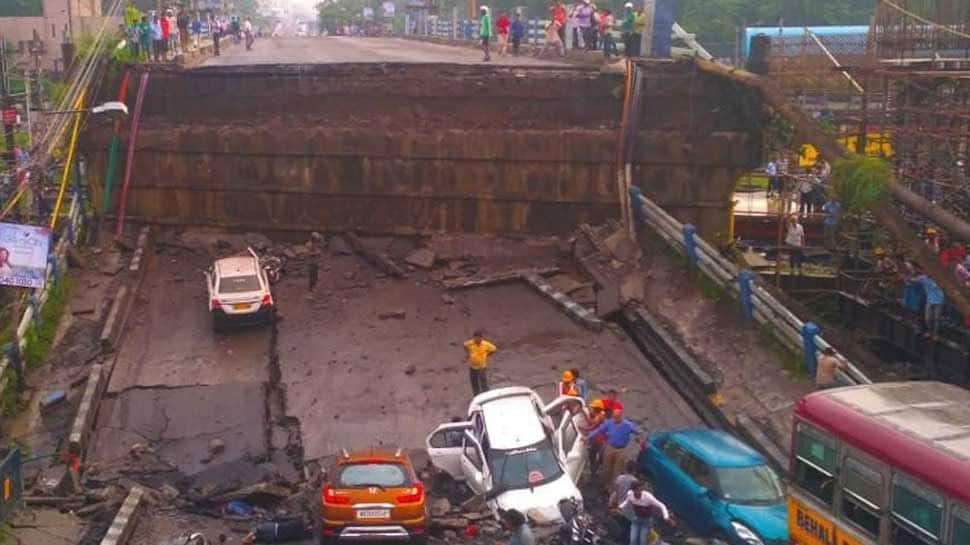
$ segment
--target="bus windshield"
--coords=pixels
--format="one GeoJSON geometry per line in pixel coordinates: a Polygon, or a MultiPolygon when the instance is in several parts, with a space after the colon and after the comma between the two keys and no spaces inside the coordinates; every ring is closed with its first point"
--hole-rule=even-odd
{"type": "Polygon", "coordinates": [[[734,503],[759,504],[779,503],[784,501],[785,490],[780,480],[773,470],[765,465],[744,467],[724,467],[716,468],[716,474],[722,497],[734,503]]]}

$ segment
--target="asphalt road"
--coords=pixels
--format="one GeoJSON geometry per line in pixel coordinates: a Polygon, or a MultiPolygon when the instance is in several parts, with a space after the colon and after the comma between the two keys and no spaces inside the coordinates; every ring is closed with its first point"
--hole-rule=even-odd
{"type": "MultiPolygon", "coordinates": [[[[417,41],[392,38],[370,38],[329,36],[313,38],[264,38],[256,40],[252,50],[247,52],[242,44],[232,44],[224,48],[221,56],[208,58],[201,66],[229,66],[263,64],[288,64],[293,63],[308,64],[392,62],[403,63],[439,63],[482,64],[482,54],[480,50],[469,47],[447,46],[417,41]]],[[[529,56],[511,57],[499,57],[493,44],[492,65],[530,66],[556,64],[554,60],[538,59],[529,56]]]]}

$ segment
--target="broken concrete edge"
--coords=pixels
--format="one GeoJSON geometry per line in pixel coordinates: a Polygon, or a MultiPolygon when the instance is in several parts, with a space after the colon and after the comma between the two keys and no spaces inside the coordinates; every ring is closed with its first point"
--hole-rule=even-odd
{"type": "Polygon", "coordinates": [[[719,402],[718,384],[696,361],[663,327],[660,321],[640,305],[630,305],[622,314],[627,322],[627,327],[637,331],[628,331],[638,344],[649,335],[659,345],[656,352],[665,352],[672,357],[663,358],[662,354],[656,353],[647,356],[653,361],[664,365],[669,380],[708,425],[724,429],[743,439],[767,457],[769,463],[780,471],[787,471],[788,464],[783,445],[779,445],[769,438],[754,422],[744,415],[729,415],[719,402]],[[665,361],[658,362],[658,358],[665,361]]]}
{"type": "Polygon", "coordinates": [[[523,275],[523,280],[528,284],[534,288],[541,294],[551,299],[571,317],[581,325],[586,328],[597,332],[602,330],[604,326],[604,322],[596,317],[595,313],[577,303],[571,298],[557,289],[536,273],[523,275]]]}
{"type": "Polygon", "coordinates": [[[533,274],[542,277],[557,274],[562,270],[558,267],[548,267],[510,271],[482,277],[465,278],[445,281],[442,283],[446,290],[458,290],[523,280],[526,275],[533,274]]]}
{"type": "Polygon", "coordinates": [[[137,520],[138,511],[142,504],[144,490],[138,486],[134,486],[131,490],[119,509],[100,545],[125,545],[130,538],[137,520]]]}
{"type": "Polygon", "coordinates": [[[91,368],[86,387],[71,429],[68,443],[69,453],[82,459],[88,442],[88,438],[93,428],[94,419],[104,386],[104,367],[100,364],[94,364],[91,368]]]}
{"type": "Polygon", "coordinates": [[[127,285],[123,285],[117,290],[100,336],[101,347],[104,352],[109,352],[115,349],[120,338],[125,313],[123,309],[127,306],[126,302],[129,296],[129,289],[127,285]]]}
{"type": "Polygon", "coordinates": [[[137,241],[135,250],[129,265],[129,271],[136,273],[140,270],[148,244],[150,228],[148,226],[144,226],[140,231],[137,241]]]}

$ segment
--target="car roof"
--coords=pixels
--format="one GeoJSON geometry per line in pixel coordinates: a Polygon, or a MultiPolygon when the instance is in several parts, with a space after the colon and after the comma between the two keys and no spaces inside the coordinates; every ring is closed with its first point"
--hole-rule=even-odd
{"type": "Polygon", "coordinates": [[[257,266],[256,260],[251,256],[239,256],[220,259],[215,262],[215,269],[218,275],[223,277],[227,277],[248,275],[252,275],[256,274],[257,266]]]}
{"type": "Polygon", "coordinates": [[[490,448],[501,450],[514,449],[536,444],[547,437],[533,403],[534,392],[527,388],[513,387],[492,391],[489,396],[480,396],[475,400],[480,407],[488,435],[490,448]]]}
{"type": "Polygon", "coordinates": [[[364,449],[348,452],[346,456],[341,455],[337,457],[337,465],[346,465],[357,464],[363,462],[379,463],[383,462],[392,463],[400,463],[410,466],[410,460],[406,452],[401,449],[396,450],[376,449],[364,449]]]}
{"type": "Polygon", "coordinates": [[[720,430],[704,429],[690,429],[671,432],[669,436],[675,438],[682,446],[709,466],[716,467],[745,467],[766,464],[763,456],[748,445],[726,432],[720,430]]]}

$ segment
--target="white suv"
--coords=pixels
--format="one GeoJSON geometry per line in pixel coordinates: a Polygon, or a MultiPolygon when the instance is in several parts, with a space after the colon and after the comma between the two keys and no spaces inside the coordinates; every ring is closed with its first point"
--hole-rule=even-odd
{"type": "Polygon", "coordinates": [[[271,323],[274,316],[274,302],[266,275],[255,252],[249,249],[250,255],[225,258],[218,260],[204,273],[209,296],[209,309],[212,315],[213,330],[221,331],[225,325],[234,324],[271,323]]]}
{"type": "Polygon", "coordinates": [[[468,421],[439,425],[426,439],[427,450],[433,464],[456,479],[465,481],[476,494],[484,494],[489,509],[516,509],[538,524],[560,523],[559,501],[570,498],[583,499],[576,485],[587,461],[587,449],[568,406],[584,408],[582,398],[562,396],[546,406],[533,390],[523,387],[506,387],[482,393],[473,399],[468,409],[468,421]]]}

